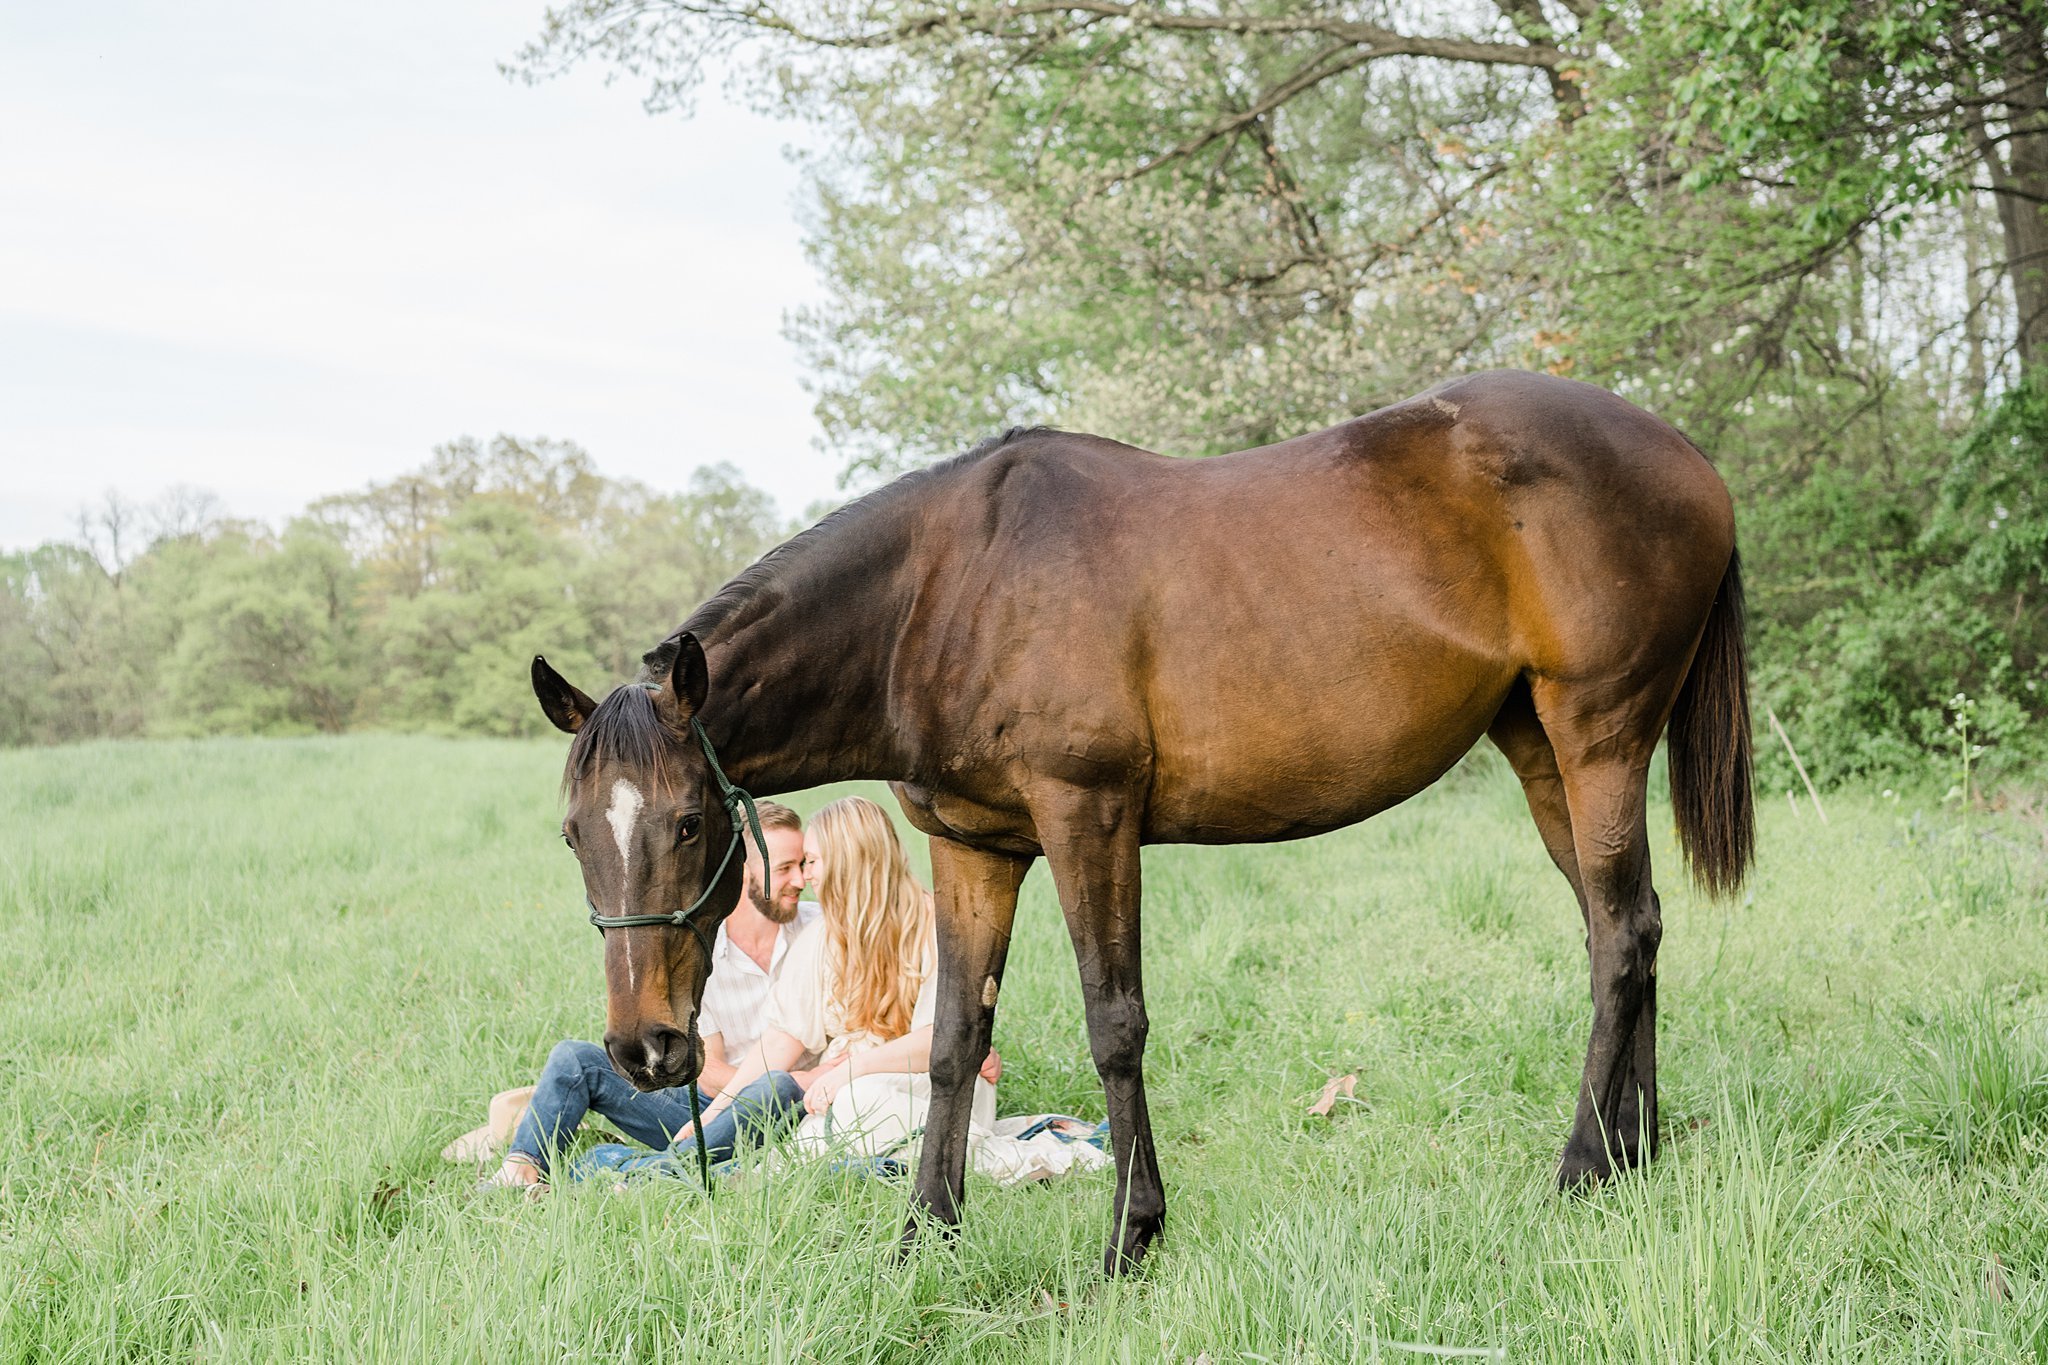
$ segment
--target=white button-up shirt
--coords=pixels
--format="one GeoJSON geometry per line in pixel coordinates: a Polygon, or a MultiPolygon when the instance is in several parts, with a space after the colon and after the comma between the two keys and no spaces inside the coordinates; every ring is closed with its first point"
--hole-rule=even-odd
{"type": "Polygon", "coordinates": [[[779,927],[766,972],[754,959],[731,942],[723,924],[719,928],[712,952],[712,968],[698,1012],[699,1037],[720,1036],[726,1062],[736,1067],[759,1040],[766,1027],[766,1004],[792,945],[802,931],[819,917],[821,907],[813,902],[799,902],[795,919],[779,927]]]}

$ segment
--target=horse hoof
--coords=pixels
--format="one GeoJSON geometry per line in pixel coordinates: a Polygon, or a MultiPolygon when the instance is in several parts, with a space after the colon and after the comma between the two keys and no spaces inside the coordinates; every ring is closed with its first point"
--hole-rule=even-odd
{"type": "Polygon", "coordinates": [[[1110,1243],[1104,1254],[1104,1273],[1106,1277],[1115,1278],[1136,1273],[1147,1255],[1150,1247],[1163,1229],[1163,1217],[1154,1217],[1136,1222],[1124,1230],[1123,1235],[1110,1243]]]}
{"type": "Polygon", "coordinates": [[[1614,1174],[1612,1164],[1605,1154],[1593,1155],[1567,1151],[1561,1160],[1556,1179],[1560,1194],[1569,1194],[1590,1192],[1609,1179],[1614,1174]]]}
{"type": "Polygon", "coordinates": [[[1561,1194],[1589,1190],[1617,1176],[1641,1169],[1655,1154],[1654,1142],[1647,1151],[1639,1141],[1623,1141],[1616,1148],[1584,1147],[1569,1142],[1561,1158],[1557,1174],[1557,1185],[1561,1194]]]}
{"type": "Polygon", "coordinates": [[[904,1224],[893,1259],[899,1265],[908,1261],[921,1239],[928,1234],[937,1236],[946,1241],[957,1239],[960,1227],[957,1217],[948,1218],[938,1211],[915,1203],[904,1224]]]}

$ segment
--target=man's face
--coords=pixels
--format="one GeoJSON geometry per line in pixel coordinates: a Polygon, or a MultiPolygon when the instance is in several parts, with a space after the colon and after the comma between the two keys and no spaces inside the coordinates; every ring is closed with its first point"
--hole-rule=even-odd
{"type": "Polygon", "coordinates": [[[750,902],[763,917],[777,924],[787,923],[795,918],[799,899],[805,885],[803,837],[799,832],[781,828],[764,830],[770,864],[768,889],[765,894],[761,888],[757,862],[751,857],[748,864],[747,891],[750,902]]]}

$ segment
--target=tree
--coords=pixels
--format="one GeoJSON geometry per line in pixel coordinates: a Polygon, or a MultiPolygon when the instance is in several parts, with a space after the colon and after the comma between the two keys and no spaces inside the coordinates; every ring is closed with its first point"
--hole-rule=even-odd
{"type": "Polygon", "coordinates": [[[360,568],[351,560],[341,527],[304,516],[293,520],[277,538],[236,528],[207,544],[207,565],[186,605],[185,622],[164,679],[169,724],[197,731],[241,733],[340,732],[351,723],[365,680],[360,568]]]}
{"type": "Polygon", "coordinates": [[[44,544],[19,557],[10,584],[23,625],[20,647],[39,679],[38,737],[49,742],[140,733],[139,709],[148,700],[152,655],[127,648],[129,617],[117,580],[88,548],[72,544],[44,544]]]}
{"type": "Polygon", "coordinates": [[[832,288],[832,303],[795,323],[821,379],[820,418],[860,468],[886,472],[949,451],[1011,421],[1058,419],[1192,455],[1255,443],[1384,402],[1449,369],[1510,357],[1526,283],[1471,259],[1487,238],[1506,146],[1578,104],[1563,50],[1535,3],[1465,4],[1427,35],[1356,19],[1338,4],[1156,5],[1120,4],[635,4],[591,2],[554,11],[522,69],[537,76],[594,55],[646,77],[656,106],[685,102],[708,54],[757,38],[768,62],[753,88],[817,120],[835,146],[809,166],[819,200],[812,248],[832,288]]]}
{"type": "Polygon", "coordinates": [[[548,526],[580,531],[595,530],[607,513],[617,490],[598,473],[588,454],[572,442],[541,438],[525,440],[501,434],[485,444],[466,436],[438,447],[422,469],[356,493],[320,498],[308,511],[345,529],[354,551],[365,559],[371,575],[370,592],[410,599],[434,585],[442,569],[443,536],[450,519],[474,497],[488,495],[526,503],[548,526]]]}
{"type": "Polygon", "coordinates": [[[36,574],[30,552],[0,553],[0,745],[13,746],[34,742],[52,733],[51,661],[38,635],[36,574]]]}
{"type": "Polygon", "coordinates": [[[1673,163],[1692,187],[1734,182],[1762,190],[1796,190],[1800,199],[1786,269],[1832,254],[1870,226],[1896,224],[1912,213],[1935,213],[1956,231],[1968,199],[1979,192],[1992,196],[2003,238],[2002,268],[2017,304],[2016,349],[2027,369],[2048,365],[2048,5],[2038,0],[1938,0],[1909,6],[1871,5],[1855,0],[1687,0],[1631,13],[1628,51],[1636,69],[1669,77],[1666,124],[1674,138],[1673,163]]]}
{"type": "Polygon", "coordinates": [[[491,734],[537,733],[543,723],[532,703],[526,669],[537,652],[583,666],[593,663],[589,620],[571,593],[574,544],[552,528],[534,503],[508,494],[474,495],[436,531],[443,552],[435,582],[412,597],[389,600],[382,622],[383,652],[373,702],[377,717],[398,727],[470,730],[491,734]]]}
{"type": "Polygon", "coordinates": [[[2041,106],[2041,0],[1874,7],[1855,0],[1687,0],[1679,5],[1503,0],[1418,12],[1389,5],[1105,0],[670,0],[587,0],[555,9],[518,68],[533,79],[590,59],[645,79],[651,107],[685,106],[710,57],[744,48],[760,55],[746,85],[758,98],[817,121],[834,145],[809,168],[818,201],[811,240],[833,300],[794,324],[821,375],[819,415],[857,468],[894,469],[1013,420],[1056,418],[1190,454],[1253,442],[1357,411],[1455,369],[1500,362],[1545,366],[1615,383],[1641,374],[1645,356],[1724,376],[1711,384],[1654,376],[1640,393],[1683,422],[1741,401],[1795,347],[1803,377],[1825,372],[1851,400],[1800,413],[1800,430],[1835,432],[1909,373],[1930,397],[1967,336],[1981,382],[1943,420],[1964,421],[1983,399],[1996,300],[2018,292],[2022,359],[2048,324],[2048,238],[2034,242],[2048,189],[2048,129],[2041,106]],[[1963,271],[1974,186],[1996,197],[2004,249],[1969,261],[1981,276],[1961,290],[1933,281],[1963,271]],[[1908,293],[1928,314],[1917,336],[1875,335],[1908,293]],[[1827,326],[1887,351],[1876,365],[1819,342],[1827,326]],[[1732,302],[1748,330],[1714,325],[1732,302]]]}
{"type": "Polygon", "coordinates": [[[782,524],[769,495],[746,483],[736,467],[721,463],[694,470],[687,491],[678,495],[661,495],[627,485],[617,513],[575,568],[571,586],[600,664],[596,676],[630,677],[646,647],[666,634],[733,575],[796,529],[782,524]]]}

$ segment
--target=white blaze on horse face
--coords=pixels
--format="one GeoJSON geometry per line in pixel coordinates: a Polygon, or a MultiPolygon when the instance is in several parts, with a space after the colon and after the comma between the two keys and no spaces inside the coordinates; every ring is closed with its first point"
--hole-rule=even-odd
{"type": "Polygon", "coordinates": [[[613,832],[621,858],[622,880],[630,865],[630,836],[645,801],[641,793],[630,783],[622,779],[615,782],[610,806],[606,818],[613,832]]]}
{"type": "MultiPolygon", "coordinates": [[[[606,818],[612,830],[621,859],[620,915],[632,913],[630,885],[627,875],[630,864],[631,835],[645,800],[639,789],[621,778],[613,785],[611,802],[606,818]]],[[[629,933],[624,944],[627,990],[637,990],[639,972],[633,953],[633,937],[629,933]]]]}

